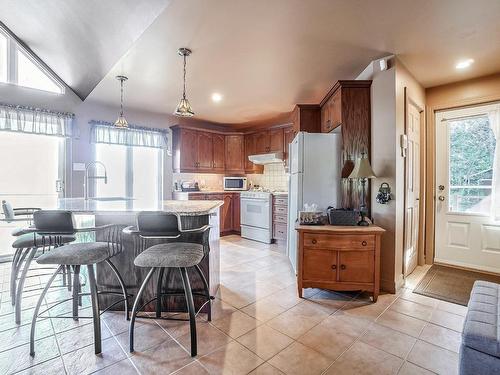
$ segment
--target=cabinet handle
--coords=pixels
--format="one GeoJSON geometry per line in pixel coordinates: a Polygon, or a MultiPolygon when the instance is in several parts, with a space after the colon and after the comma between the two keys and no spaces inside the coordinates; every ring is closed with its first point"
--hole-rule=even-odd
{"type": "Polygon", "coordinates": [[[331,268],[332,270],[336,270],[337,268],[337,266],[336,265],[332,265],[331,268]]]}
{"type": "Polygon", "coordinates": [[[361,245],[362,243],[362,246],[367,246],[367,241],[362,241],[361,245]]]}
{"type": "Polygon", "coordinates": [[[311,244],[316,244],[317,242],[316,238],[315,240],[314,238],[311,242],[313,243],[311,244]]]}
{"type": "Polygon", "coordinates": [[[343,263],[341,266],[342,271],[343,270],[347,269],[346,268],[346,267],[343,263]]]}

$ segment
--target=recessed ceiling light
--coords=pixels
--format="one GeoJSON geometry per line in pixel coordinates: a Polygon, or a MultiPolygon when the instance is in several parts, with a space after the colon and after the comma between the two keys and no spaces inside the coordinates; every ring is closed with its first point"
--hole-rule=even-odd
{"type": "Polygon", "coordinates": [[[220,102],[222,99],[222,95],[218,93],[213,93],[211,97],[214,102],[220,102]]]}
{"type": "Polygon", "coordinates": [[[456,65],[456,69],[463,69],[467,68],[474,63],[474,60],[472,59],[467,59],[465,60],[459,61],[456,65]]]}

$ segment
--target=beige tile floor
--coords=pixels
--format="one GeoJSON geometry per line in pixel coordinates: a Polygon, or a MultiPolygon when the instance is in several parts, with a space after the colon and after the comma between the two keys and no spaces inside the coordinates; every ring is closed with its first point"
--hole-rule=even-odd
{"type": "MultiPolygon", "coordinates": [[[[466,308],[411,293],[411,289],[428,268],[419,267],[407,281],[406,286],[397,295],[383,294],[374,305],[365,294],[305,290],[305,299],[298,299],[295,279],[283,250],[275,245],[266,245],[230,236],[221,240],[221,288],[213,304],[213,321],[209,324],[202,315],[198,320],[199,355],[194,359],[189,356],[189,330],[186,322],[139,320],[136,330],[136,353],[128,353],[128,326],[121,313],[105,313],[102,324],[103,338],[103,354],[94,356],[92,326],[88,320],[76,321],[52,318],[39,324],[35,359],[28,355],[29,323],[37,292],[26,294],[22,327],[15,326],[8,292],[9,264],[0,264],[1,293],[0,298],[0,374],[130,374],[285,374],[456,374],[461,329],[466,308]]],[[[49,304],[66,292],[54,291],[46,299],[49,304]]],[[[82,312],[89,314],[88,301],[84,301],[82,312]]],[[[68,306],[61,306],[52,316],[65,310],[68,306]]],[[[34,286],[42,281],[34,279],[29,282],[34,286]]]]}

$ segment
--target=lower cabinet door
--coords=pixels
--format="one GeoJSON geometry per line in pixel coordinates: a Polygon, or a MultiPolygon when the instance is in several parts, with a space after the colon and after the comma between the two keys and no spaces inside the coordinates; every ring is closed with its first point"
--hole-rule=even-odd
{"type": "Polygon", "coordinates": [[[303,270],[303,275],[302,273],[303,280],[312,281],[336,281],[337,263],[337,251],[327,250],[304,249],[303,270]]]}
{"type": "Polygon", "coordinates": [[[338,270],[339,274],[339,281],[344,282],[374,283],[374,251],[340,251],[339,254],[338,270]]]}

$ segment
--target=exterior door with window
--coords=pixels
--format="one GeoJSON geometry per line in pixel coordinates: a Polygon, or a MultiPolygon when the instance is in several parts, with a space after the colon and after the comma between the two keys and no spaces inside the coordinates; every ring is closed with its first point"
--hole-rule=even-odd
{"type": "Polygon", "coordinates": [[[493,213],[493,194],[499,197],[500,192],[493,191],[492,186],[496,142],[488,114],[500,111],[500,104],[494,104],[441,112],[436,114],[436,180],[435,205],[436,215],[435,238],[435,262],[493,272],[500,272],[500,221],[495,221],[493,213]]]}

